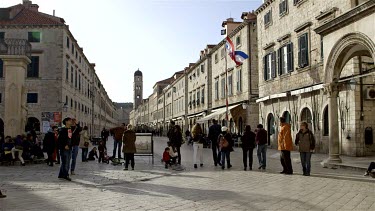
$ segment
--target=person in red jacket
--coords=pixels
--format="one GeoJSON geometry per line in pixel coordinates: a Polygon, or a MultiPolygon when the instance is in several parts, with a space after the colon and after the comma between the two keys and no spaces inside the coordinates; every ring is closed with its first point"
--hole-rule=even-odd
{"type": "Polygon", "coordinates": [[[165,167],[167,170],[169,164],[170,165],[171,165],[171,161],[170,154],[169,155],[170,148],[168,147],[166,147],[164,152],[163,153],[163,162],[165,162],[165,167]]]}

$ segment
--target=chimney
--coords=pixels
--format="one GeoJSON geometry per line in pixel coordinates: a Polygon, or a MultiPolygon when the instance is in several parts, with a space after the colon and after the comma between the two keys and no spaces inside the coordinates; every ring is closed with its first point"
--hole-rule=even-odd
{"type": "Polygon", "coordinates": [[[32,1],[28,0],[23,0],[23,6],[26,6],[24,7],[33,11],[38,12],[38,8],[40,7],[36,4],[32,4],[32,1]]]}
{"type": "Polygon", "coordinates": [[[53,10],[53,15],[55,18],[55,10],[53,10]]]}
{"type": "Polygon", "coordinates": [[[221,31],[221,36],[222,34],[225,38],[228,35],[242,23],[240,22],[234,22],[234,19],[232,18],[227,18],[227,20],[222,22],[222,27],[225,28],[225,29],[221,31]]]}

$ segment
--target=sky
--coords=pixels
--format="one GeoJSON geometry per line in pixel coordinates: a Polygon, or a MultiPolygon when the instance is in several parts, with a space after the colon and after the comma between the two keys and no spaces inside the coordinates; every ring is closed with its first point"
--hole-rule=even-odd
{"type": "MultiPolygon", "coordinates": [[[[222,22],[231,16],[236,21],[241,21],[241,13],[258,9],[263,0],[33,0],[32,2],[39,5],[39,11],[52,15],[54,9],[56,16],[63,18],[80,46],[84,48],[84,53],[90,62],[96,64],[96,72],[109,96],[115,102],[133,102],[133,75],[138,68],[143,72],[144,99],[152,94],[152,88],[156,82],[171,77],[173,73],[182,70],[190,63],[196,62],[199,58],[199,53],[209,44],[218,44],[223,38],[220,34],[222,22]]],[[[22,3],[22,0],[0,0],[0,7],[7,7],[22,3]]]]}

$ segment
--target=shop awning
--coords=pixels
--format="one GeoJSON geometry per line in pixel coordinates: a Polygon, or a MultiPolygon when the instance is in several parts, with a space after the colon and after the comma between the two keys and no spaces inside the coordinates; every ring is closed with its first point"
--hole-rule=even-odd
{"type": "MultiPolygon", "coordinates": [[[[219,119],[221,115],[225,114],[226,112],[226,107],[222,107],[224,108],[220,108],[212,111],[212,113],[198,120],[197,119],[197,123],[203,123],[210,120],[215,119],[219,119]]],[[[229,112],[233,109],[241,105],[242,104],[236,104],[238,105],[229,106],[228,108],[229,112]]]]}

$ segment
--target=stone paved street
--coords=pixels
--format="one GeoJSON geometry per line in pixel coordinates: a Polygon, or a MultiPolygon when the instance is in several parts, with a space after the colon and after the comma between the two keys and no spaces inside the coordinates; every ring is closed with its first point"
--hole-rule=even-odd
{"type": "MultiPolygon", "coordinates": [[[[242,171],[241,150],[237,148],[232,157],[233,169],[223,171],[218,167],[214,167],[210,159],[203,167],[196,170],[192,168],[191,157],[192,153],[191,146],[183,145],[183,163],[186,167],[186,171],[176,171],[164,169],[160,161],[160,155],[166,141],[164,138],[156,138],[155,150],[157,154],[155,160],[155,165],[151,166],[151,161],[148,157],[136,158],[136,170],[124,172],[122,167],[109,164],[99,164],[95,162],[84,163],[78,162],[76,171],[78,175],[72,176],[74,182],[68,182],[57,179],[58,166],[52,167],[42,164],[38,165],[18,166],[0,166],[0,188],[6,190],[8,197],[0,200],[0,210],[375,210],[375,182],[371,179],[359,181],[362,176],[359,172],[341,169],[324,169],[318,166],[318,156],[314,159],[311,177],[300,176],[300,167],[296,162],[298,157],[293,153],[294,167],[296,174],[291,176],[277,174],[280,169],[278,164],[277,151],[269,150],[268,164],[269,168],[267,172],[247,171],[242,171]],[[352,179],[327,178],[335,175],[346,175],[352,179]]],[[[205,149],[205,156],[206,162],[211,156],[210,149],[205,149]]],[[[108,143],[110,153],[112,144],[108,143]]]]}

